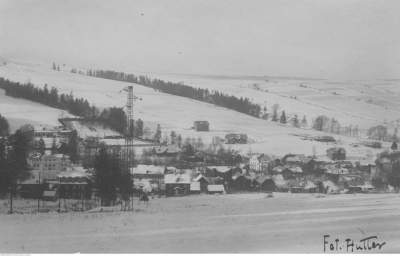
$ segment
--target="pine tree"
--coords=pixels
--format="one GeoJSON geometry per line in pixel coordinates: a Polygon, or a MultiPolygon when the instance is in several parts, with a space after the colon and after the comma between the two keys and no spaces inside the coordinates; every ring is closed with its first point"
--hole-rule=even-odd
{"type": "Polygon", "coordinates": [[[44,138],[40,138],[39,142],[38,143],[38,152],[42,155],[46,154],[45,153],[45,143],[43,139],[44,138]]]}
{"type": "Polygon", "coordinates": [[[79,147],[79,138],[76,130],[73,130],[69,139],[67,147],[68,149],[68,153],[72,162],[75,163],[79,160],[78,145],[79,147]]]}
{"type": "Polygon", "coordinates": [[[304,129],[305,128],[308,126],[308,123],[305,115],[304,114],[302,121],[301,120],[301,125],[304,129]]]}
{"type": "Polygon", "coordinates": [[[1,137],[5,136],[4,137],[9,135],[9,124],[7,119],[0,114],[0,137],[1,137]]]}
{"type": "Polygon", "coordinates": [[[298,121],[298,116],[296,115],[295,114],[292,120],[293,126],[299,128],[300,126],[299,119],[298,121]]]}
{"type": "Polygon", "coordinates": [[[162,132],[161,131],[161,127],[159,123],[157,126],[156,132],[154,136],[154,141],[158,143],[162,142],[161,141],[162,132]]]}
{"type": "Polygon", "coordinates": [[[171,144],[176,144],[176,138],[177,136],[175,131],[171,131],[170,136],[171,140],[171,144]]]}
{"type": "Polygon", "coordinates": [[[272,121],[277,122],[278,120],[278,113],[279,105],[277,104],[275,104],[271,107],[273,108],[273,112],[272,121]]]}
{"type": "Polygon", "coordinates": [[[285,111],[282,111],[282,113],[280,119],[280,123],[284,124],[288,123],[287,122],[285,111]]]}
{"type": "Polygon", "coordinates": [[[58,152],[57,146],[56,139],[57,138],[53,137],[51,150],[51,154],[57,154],[58,152]]]}
{"type": "Polygon", "coordinates": [[[140,119],[139,118],[136,122],[135,130],[136,136],[134,137],[141,138],[143,137],[143,121],[140,119]]]}
{"type": "Polygon", "coordinates": [[[396,142],[394,141],[391,146],[391,149],[394,151],[398,149],[398,146],[396,142]]]}

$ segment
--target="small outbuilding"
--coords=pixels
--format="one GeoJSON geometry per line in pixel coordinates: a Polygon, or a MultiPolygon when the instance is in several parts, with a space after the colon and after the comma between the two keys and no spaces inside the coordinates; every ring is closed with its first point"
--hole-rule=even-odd
{"type": "Polygon", "coordinates": [[[219,184],[220,185],[208,185],[207,187],[208,193],[212,194],[219,193],[221,194],[225,193],[225,189],[223,185],[219,184]]]}

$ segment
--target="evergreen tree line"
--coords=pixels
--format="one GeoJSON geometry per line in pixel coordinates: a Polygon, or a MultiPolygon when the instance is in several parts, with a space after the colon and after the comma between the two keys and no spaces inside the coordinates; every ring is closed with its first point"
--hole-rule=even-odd
{"type": "Polygon", "coordinates": [[[6,118],[4,117],[0,114],[0,137],[8,136],[9,132],[9,124],[6,118]]]}
{"type": "Polygon", "coordinates": [[[260,105],[253,103],[247,98],[233,96],[222,93],[218,91],[211,91],[207,89],[195,88],[181,83],[169,82],[158,79],[152,79],[146,76],[136,76],[132,74],[126,74],[123,72],[119,72],[107,70],[88,70],[86,75],[107,79],[139,84],[166,93],[178,96],[180,96],[196,100],[213,104],[230,109],[246,114],[259,118],[261,113],[261,109],[260,105]]]}
{"type": "Polygon", "coordinates": [[[25,125],[16,131],[15,133],[8,136],[0,137],[0,195],[8,192],[11,190],[14,194],[16,190],[16,184],[18,179],[23,179],[27,178],[29,174],[29,170],[27,160],[28,155],[31,149],[33,141],[33,130],[31,126],[25,125]]]}
{"type": "MultiPolygon", "coordinates": [[[[122,108],[114,107],[106,108],[101,112],[97,107],[93,106],[84,98],[76,98],[71,94],[59,93],[56,87],[48,88],[47,84],[43,88],[39,88],[30,83],[23,84],[16,82],[12,82],[3,78],[0,78],[0,88],[5,90],[6,95],[13,97],[26,99],[56,108],[65,110],[74,115],[86,118],[87,120],[99,122],[116,131],[121,133],[125,133],[126,127],[126,115],[122,108]]],[[[2,122],[0,118],[0,125],[2,128],[2,122]]]]}

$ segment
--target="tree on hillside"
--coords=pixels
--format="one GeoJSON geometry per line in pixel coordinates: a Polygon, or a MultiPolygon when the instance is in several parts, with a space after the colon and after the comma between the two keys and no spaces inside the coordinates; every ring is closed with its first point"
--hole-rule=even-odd
{"type": "Polygon", "coordinates": [[[273,110],[272,121],[277,122],[278,120],[278,114],[279,104],[274,104],[272,107],[273,110]]]}
{"type": "Polygon", "coordinates": [[[72,162],[75,163],[79,160],[79,155],[78,151],[79,143],[79,138],[76,130],[73,130],[70,137],[67,145],[68,155],[69,155],[72,162]]]}
{"type": "Polygon", "coordinates": [[[182,136],[179,134],[177,137],[177,144],[180,148],[182,145],[182,136]]]}
{"type": "Polygon", "coordinates": [[[0,114],[0,137],[7,136],[9,135],[9,124],[7,119],[0,114]]]}
{"type": "Polygon", "coordinates": [[[143,136],[143,121],[140,119],[139,118],[136,122],[135,129],[135,137],[138,138],[142,138],[143,136]]]}
{"type": "Polygon", "coordinates": [[[280,123],[285,124],[287,123],[287,119],[286,116],[285,111],[282,111],[282,113],[280,119],[280,123]]]}
{"type": "Polygon", "coordinates": [[[8,158],[9,166],[12,171],[12,185],[19,179],[25,179],[28,175],[28,169],[29,171],[27,160],[28,156],[32,149],[33,145],[33,127],[29,125],[25,125],[20,128],[12,135],[10,137],[10,141],[11,149],[8,153],[8,158]]]}
{"type": "Polygon", "coordinates": [[[176,141],[177,135],[175,131],[171,131],[170,135],[171,143],[172,144],[176,144],[176,141]]]}
{"type": "Polygon", "coordinates": [[[399,141],[398,136],[398,127],[395,127],[393,134],[392,139],[394,142],[398,142],[399,141]]]}
{"type": "Polygon", "coordinates": [[[53,137],[51,149],[51,154],[57,154],[58,152],[56,139],[57,138],[53,137]]]}
{"type": "Polygon", "coordinates": [[[118,157],[108,154],[105,147],[101,147],[98,154],[95,158],[94,165],[94,185],[97,189],[100,197],[102,206],[108,206],[113,204],[117,198],[118,190],[125,201],[128,196],[129,198],[130,189],[132,185],[130,176],[128,172],[123,170],[120,162],[118,157]]]}
{"type": "Polygon", "coordinates": [[[294,115],[293,119],[292,117],[292,125],[295,127],[299,128],[300,127],[300,123],[297,115],[294,115]]]}
{"type": "Polygon", "coordinates": [[[380,140],[384,140],[387,138],[388,134],[387,127],[386,127],[382,125],[379,125],[377,126],[372,127],[368,130],[367,134],[370,139],[380,140]]]}
{"type": "Polygon", "coordinates": [[[161,133],[161,128],[160,124],[158,124],[156,130],[156,132],[154,136],[154,141],[156,141],[158,143],[162,142],[161,141],[162,131],[161,133]]]}
{"type": "Polygon", "coordinates": [[[397,145],[396,141],[394,141],[391,146],[391,148],[393,151],[398,149],[398,145],[397,145]]]}
{"type": "Polygon", "coordinates": [[[38,142],[38,152],[42,155],[44,155],[45,151],[45,143],[42,137],[41,137],[39,141],[38,142]]]}
{"type": "Polygon", "coordinates": [[[319,131],[326,131],[327,127],[329,124],[329,118],[323,115],[320,115],[314,120],[312,128],[319,131]]]}
{"type": "Polygon", "coordinates": [[[305,115],[304,115],[302,120],[301,123],[301,127],[306,128],[308,125],[308,123],[305,115]]]}

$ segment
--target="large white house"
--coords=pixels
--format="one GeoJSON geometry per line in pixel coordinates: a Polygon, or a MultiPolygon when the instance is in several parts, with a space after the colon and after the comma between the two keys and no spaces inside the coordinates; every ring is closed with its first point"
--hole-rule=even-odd
{"type": "Polygon", "coordinates": [[[267,172],[268,170],[268,168],[273,159],[270,156],[263,154],[259,155],[253,155],[250,159],[249,164],[250,170],[254,171],[255,172],[267,172]]]}

